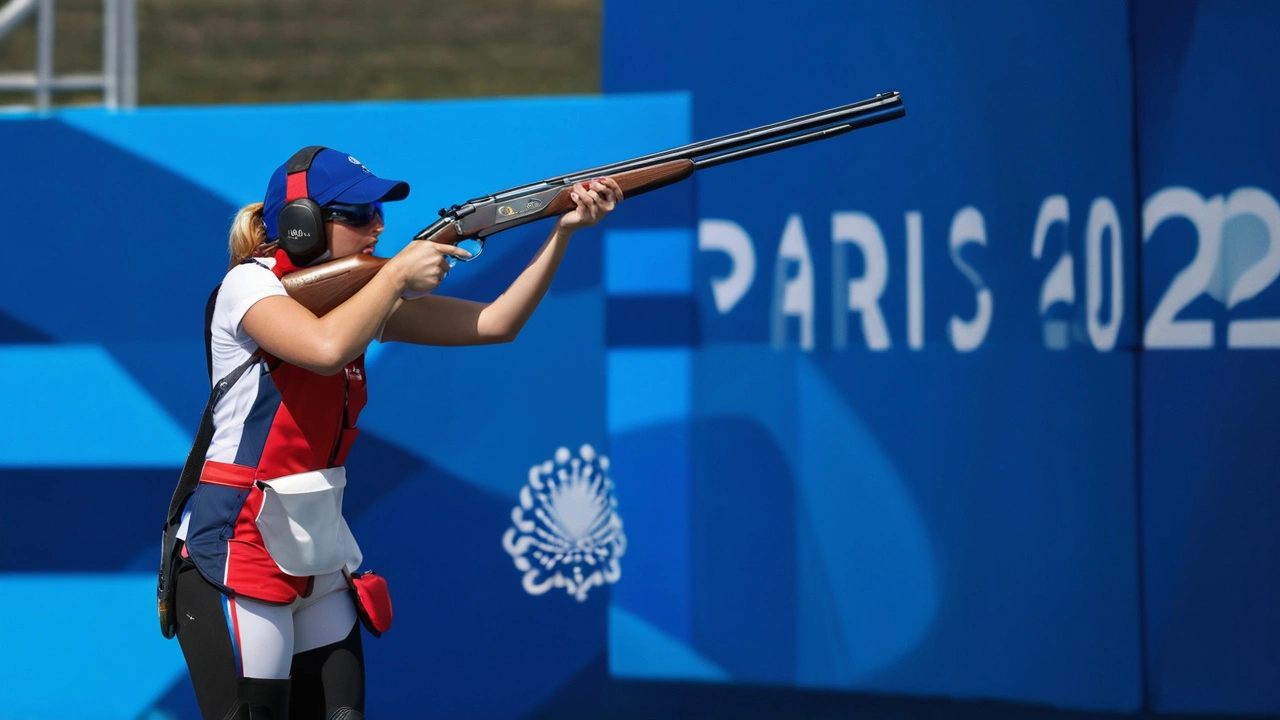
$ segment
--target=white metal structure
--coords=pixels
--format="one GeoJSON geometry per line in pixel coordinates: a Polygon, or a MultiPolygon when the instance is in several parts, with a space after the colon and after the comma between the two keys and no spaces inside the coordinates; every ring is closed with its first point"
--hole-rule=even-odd
{"type": "Polygon", "coordinates": [[[137,106],[137,65],[136,0],[103,0],[103,53],[102,72],[55,75],[53,66],[55,38],[55,0],[10,0],[0,8],[0,41],[31,14],[38,14],[35,71],[0,73],[0,91],[32,91],[35,96],[35,108],[45,111],[51,107],[52,93],[62,91],[102,90],[105,107],[131,109],[137,106]]]}

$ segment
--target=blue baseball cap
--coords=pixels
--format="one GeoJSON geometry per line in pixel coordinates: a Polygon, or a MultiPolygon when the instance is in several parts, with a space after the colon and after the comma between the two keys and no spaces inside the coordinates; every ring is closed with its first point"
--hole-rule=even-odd
{"type": "MultiPolygon", "coordinates": [[[[325,147],[315,155],[306,176],[308,196],[321,206],[334,202],[354,204],[402,200],[408,196],[410,188],[407,182],[379,178],[352,155],[325,147]]],[[[264,200],[264,220],[269,240],[278,239],[278,215],[285,205],[287,194],[287,161],[276,169],[269,182],[264,200]]]]}

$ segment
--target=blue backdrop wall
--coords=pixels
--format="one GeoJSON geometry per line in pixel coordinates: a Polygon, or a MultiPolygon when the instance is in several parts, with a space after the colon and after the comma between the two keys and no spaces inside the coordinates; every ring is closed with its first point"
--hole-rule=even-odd
{"type": "MultiPolygon", "coordinates": [[[[683,597],[667,598],[666,582],[627,582],[614,594],[615,604],[644,611],[663,593],[662,621],[730,679],[820,688],[1028,700],[1081,708],[1128,710],[1140,705],[1140,644],[1134,438],[1134,241],[1132,95],[1126,7],[1108,2],[1079,4],[813,3],[779,15],[771,2],[731,3],[740,22],[722,32],[705,33],[729,2],[655,12],[626,5],[609,5],[605,88],[629,91],[692,87],[695,135],[700,137],[898,89],[905,95],[906,119],[699,178],[694,298],[699,334],[685,352],[691,387],[686,421],[693,454],[687,543],[669,552],[689,557],[683,597]],[[657,34],[688,54],[668,54],[643,39],[657,34]],[[1086,298],[1085,279],[1100,283],[1086,298]]],[[[652,547],[632,528],[633,556],[652,547]]]]}
{"type": "Polygon", "coordinates": [[[1280,615],[1271,601],[1280,591],[1280,539],[1275,530],[1280,512],[1280,456],[1274,447],[1280,412],[1280,382],[1276,374],[1280,330],[1280,142],[1269,119],[1280,113],[1280,97],[1264,72],[1280,65],[1280,57],[1267,29],[1280,23],[1280,6],[1263,2],[1195,3],[1137,3],[1135,6],[1142,256],[1140,276],[1144,347],[1141,365],[1141,443],[1147,627],[1151,693],[1160,708],[1195,711],[1276,712],[1280,709],[1280,615]]]}
{"type": "Polygon", "coordinates": [[[613,593],[614,608],[656,624],[697,655],[696,668],[645,667],[624,638],[611,637],[611,668],[634,677],[690,677],[830,689],[1017,700],[1110,711],[1280,712],[1275,519],[1280,508],[1274,440],[1277,401],[1280,145],[1270,130],[1279,96],[1263,78],[1280,60],[1269,35],[1278,9],[1261,2],[791,2],[608,4],[604,86],[610,92],[692,90],[694,136],[705,137],[898,89],[905,95],[907,118],[842,139],[706,173],[698,179],[691,302],[697,319],[686,343],[665,351],[682,392],[671,412],[639,429],[610,427],[615,456],[629,447],[674,483],[622,488],[669,507],[662,542],[641,538],[640,519],[631,519],[632,576],[613,593]],[[662,473],[661,448],[684,452],[662,473]]]}
{"type": "MultiPolygon", "coordinates": [[[[1280,14],[1269,2],[802,2],[605,3],[604,98],[58,112],[0,119],[0,192],[32,222],[6,224],[7,263],[0,289],[0,366],[10,378],[0,442],[0,608],[18,618],[35,595],[58,623],[7,623],[0,632],[0,701],[22,717],[194,716],[179,649],[154,631],[155,531],[205,398],[199,309],[225,265],[225,228],[238,206],[259,199],[268,173],[299,146],[318,142],[352,152],[380,175],[409,179],[414,194],[391,209],[383,255],[431,220],[439,207],[508,186],[899,90],[907,117],[821,143],[698,173],[693,180],[625,203],[605,227],[581,235],[543,306],[515,345],[474,349],[375,347],[369,356],[373,399],[352,459],[348,514],[372,567],[390,576],[398,613],[394,631],[367,643],[373,716],[521,717],[615,711],[608,689],[631,682],[636,702],[720,687],[720,699],[752,698],[746,687],[996,700],[1095,712],[1280,713],[1278,488],[1276,348],[1280,347],[1280,147],[1272,128],[1280,97],[1262,78],[1280,59],[1269,36],[1280,14]],[[617,505],[609,564],[538,570],[526,556],[539,490],[557,483],[617,505]]],[[[478,262],[450,275],[448,293],[491,298],[521,269],[548,225],[504,232],[478,262]]]]}

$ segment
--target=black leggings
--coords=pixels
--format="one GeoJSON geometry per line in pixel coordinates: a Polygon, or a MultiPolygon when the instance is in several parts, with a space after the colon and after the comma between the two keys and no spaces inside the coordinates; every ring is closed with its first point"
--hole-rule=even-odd
{"type": "Polygon", "coordinates": [[[178,638],[184,654],[202,715],[205,720],[253,719],[282,720],[301,720],[339,718],[363,718],[365,675],[359,622],[355,623],[346,638],[338,642],[294,655],[287,681],[239,677],[235,652],[224,614],[222,593],[201,576],[188,558],[178,572],[176,599],[178,638]]]}

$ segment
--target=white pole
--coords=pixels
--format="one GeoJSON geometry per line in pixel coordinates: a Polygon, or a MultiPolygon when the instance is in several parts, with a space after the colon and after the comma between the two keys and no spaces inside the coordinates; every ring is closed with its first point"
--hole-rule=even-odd
{"type": "Polygon", "coordinates": [[[113,111],[119,107],[120,73],[120,35],[121,29],[119,0],[104,0],[103,11],[103,77],[104,105],[113,111]]]}
{"type": "Polygon", "coordinates": [[[37,108],[42,111],[48,110],[51,104],[51,90],[53,78],[55,19],[55,7],[54,0],[41,0],[39,8],[37,30],[37,53],[36,92],[37,108]]]}
{"type": "Polygon", "coordinates": [[[126,109],[136,109],[138,100],[138,64],[136,0],[118,0],[121,4],[120,36],[121,48],[120,85],[120,106],[126,109]]]}

